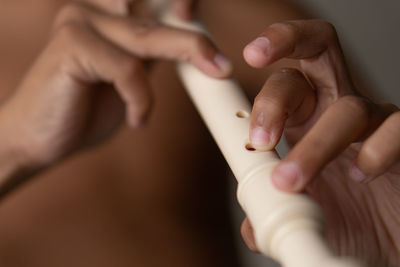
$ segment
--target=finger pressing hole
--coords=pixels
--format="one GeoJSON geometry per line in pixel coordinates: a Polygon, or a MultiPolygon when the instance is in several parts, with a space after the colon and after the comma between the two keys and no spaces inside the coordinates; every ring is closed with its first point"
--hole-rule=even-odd
{"type": "Polygon", "coordinates": [[[250,139],[252,144],[259,150],[268,150],[273,148],[279,141],[285,126],[292,126],[297,125],[303,122],[311,115],[315,105],[315,96],[312,88],[302,73],[295,69],[284,69],[271,75],[256,98],[251,116],[250,139]]]}

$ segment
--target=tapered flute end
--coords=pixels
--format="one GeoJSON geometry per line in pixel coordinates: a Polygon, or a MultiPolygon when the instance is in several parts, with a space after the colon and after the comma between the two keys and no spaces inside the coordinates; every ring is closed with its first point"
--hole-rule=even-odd
{"type": "Polygon", "coordinates": [[[277,162],[274,161],[270,163],[255,169],[239,179],[238,192],[238,200],[245,211],[253,227],[255,240],[258,248],[261,253],[272,258],[281,263],[283,267],[360,267],[364,265],[350,259],[344,258],[337,258],[331,250],[323,234],[324,230],[324,217],[323,212],[316,202],[304,194],[291,194],[282,192],[275,188],[271,181],[270,176],[273,169],[277,162]]]}
{"type": "Polygon", "coordinates": [[[365,265],[355,259],[344,257],[338,257],[334,256],[321,232],[314,228],[306,227],[295,231],[290,225],[291,231],[286,232],[285,236],[281,236],[280,240],[274,240],[274,251],[284,267],[365,267],[365,265]]]}

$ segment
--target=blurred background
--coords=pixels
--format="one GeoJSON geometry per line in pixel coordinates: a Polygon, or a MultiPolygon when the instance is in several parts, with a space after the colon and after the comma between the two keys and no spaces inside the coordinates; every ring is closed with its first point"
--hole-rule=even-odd
{"type": "MultiPolygon", "coordinates": [[[[362,83],[369,90],[373,91],[374,96],[381,101],[395,103],[398,107],[400,104],[400,96],[399,79],[400,71],[399,67],[400,59],[400,54],[399,50],[400,46],[400,0],[384,0],[380,1],[372,0],[338,0],[334,1],[328,0],[291,0],[297,4],[304,7],[312,13],[313,17],[326,20],[334,24],[337,30],[347,58],[356,74],[360,77],[362,83]]],[[[248,251],[240,240],[239,244],[243,263],[247,267],[272,267],[279,266],[259,255],[248,251]]],[[[235,220],[235,229],[238,230],[243,216],[239,210],[238,206],[234,212],[235,220]]],[[[280,144],[279,152],[283,155],[287,152],[284,144],[280,144]]]]}

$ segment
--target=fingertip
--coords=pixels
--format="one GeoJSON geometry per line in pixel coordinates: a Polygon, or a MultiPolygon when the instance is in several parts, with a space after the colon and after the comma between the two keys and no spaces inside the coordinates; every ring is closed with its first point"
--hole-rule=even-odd
{"type": "Polygon", "coordinates": [[[146,119],[139,118],[135,115],[131,115],[131,113],[129,113],[129,115],[127,117],[127,123],[130,128],[134,129],[141,128],[145,126],[147,121],[146,120],[146,119]]]}
{"type": "Polygon", "coordinates": [[[147,125],[148,120],[150,112],[149,108],[145,107],[141,107],[143,108],[136,106],[128,108],[127,113],[126,120],[129,127],[134,129],[141,128],[147,125]]]}
{"type": "Polygon", "coordinates": [[[230,76],[233,70],[233,65],[231,61],[226,57],[220,53],[217,53],[214,58],[214,62],[215,64],[218,68],[220,72],[220,76],[221,75],[224,77],[230,76]]]}
{"type": "Polygon", "coordinates": [[[271,141],[270,135],[266,130],[261,127],[255,127],[250,130],[250,141],[252,145],[256,150],[261,151],[266,151],[270,150],[274,148],[274,144],[271,141]]]}
{"type": "Polygon", "coordinates": [[[194,64],[202,71],[206,74],[212,77],[217,78],[225,78],[229,77],[232,73],[233,69],[233,65],[231,61],[226,57],[220,53],[218,53],[211,59],[202,59],[198,64],[194,64]]]}
{"type": "Polygon", "coordinates": [[[301,168],[296,163],[292,162],[283,162],[276,166],[272,173],[272,180],[275,186],[280,190],[287,192],[299,192],[303,190],[305,180],[302,173],[301,168]]]}
{"type": "Polygon", "coordinates": [[[367,175],[354,163],[350,165],[349,171],[349,175],[352,180],[358,183],[363,183],[365,184],[371,182],[373,179],[374,178],[367,175]]]}
{"type": "Polygon", "coordinates": [[[251,66],[257,68],[261,68],[266,66],[269,64],[270,46],[270,42],[268,38],[264,37],[259,37],[253,41],[246,46],[243,51],[243,55],[247,63],[251,66]]]}

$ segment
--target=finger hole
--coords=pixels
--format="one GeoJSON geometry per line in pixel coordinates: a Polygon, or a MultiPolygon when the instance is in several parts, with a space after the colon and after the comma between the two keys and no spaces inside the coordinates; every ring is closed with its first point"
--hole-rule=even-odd
{"type": "Polygon", "coordinates": [[[242,110],[237,112],[236,113],[236,117],[241,118],[247,118],[251,115],[247,112],[242,110]]]}

